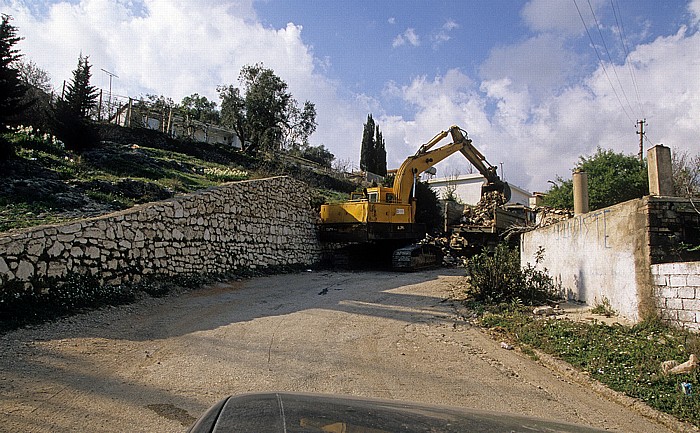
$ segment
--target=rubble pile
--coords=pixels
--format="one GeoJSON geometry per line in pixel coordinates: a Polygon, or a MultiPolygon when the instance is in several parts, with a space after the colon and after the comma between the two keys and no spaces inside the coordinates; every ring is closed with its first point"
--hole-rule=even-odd
{"type": "Polygon", "coordinates": [[[465,206],[460,222],[460,223],[465,225],[488,226],[493,226],[495,223],[495,209],[506,204],[507,200],[503,194],[497,191],[491,191],[484,194],[475,206],[465,206]]]}
{"type": "Polygon", "coordinates": [[[555,224],[559,222],[573,217],[574,216],[573,212],[567,209],[559,209],[543,206],[536,206],[531,209],[536,214],[536,227],[543,227],[555,224]]]}

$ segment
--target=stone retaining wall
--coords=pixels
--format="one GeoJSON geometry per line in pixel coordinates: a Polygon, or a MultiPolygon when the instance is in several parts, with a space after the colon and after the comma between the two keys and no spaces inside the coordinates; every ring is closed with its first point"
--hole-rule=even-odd
{"type": "Polygon", "coordinates": [[[686,262],[684,263],[668,263],[651,265],[651,269],[655,287],[655,294],[662,319],[684,328],[700,332],[700,262],[686,262]]]}
{"type": "Polygon", "coordinates": [[[95,275],[107,285],[139,281],[142,275],[156,274],[167,275],[230,273],[238,270],[290,265],[310,265],[319,261],[320,251],[316,229],[316,212],[311,208],[309,191],[305,184],[287,177],[276,177],[267,179],[237,182],[160,202],[151,203],[113,214],[59,225],[43,226],[12,234],[0,234],[0,290],[11,282],[27,282],[48,277],[63,278],[72,274],[95,275]]]}

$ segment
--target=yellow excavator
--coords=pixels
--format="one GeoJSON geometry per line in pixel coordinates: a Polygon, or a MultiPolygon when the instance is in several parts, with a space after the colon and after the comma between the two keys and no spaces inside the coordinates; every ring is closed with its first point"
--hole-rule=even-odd
{"type": "Polygon", "coordinates": [[[392,250],[392,267],[399,270],[411,270],[438,264],[442,258],[440,252],[428,245],[414,244],[425,237],[425,225],[415,222],[416,206],[415,193],[416,183],[422,173],[456,152],[461,152],[478,171],[485,177],[485,182],[482,186],[482,195],[489,191],[498,191],[510,199],[510,189],[507,183],[501,180],[497,174],[497,168],[489,164],[484,157],[473,145],[466,132],[454,124],[446,131],[441,132],[420,147],[416,154],[407,158],[397,171],[392,187],[371,187],[351,194],[349,201],[335,204],[322,204],[320,212],[320,239],[329,242],[370,244],[377,247],[374,251],[380,251],[387,248],[392,250]],[[436,148],[432,148],[450,134],[452,142],[436,148]]]}

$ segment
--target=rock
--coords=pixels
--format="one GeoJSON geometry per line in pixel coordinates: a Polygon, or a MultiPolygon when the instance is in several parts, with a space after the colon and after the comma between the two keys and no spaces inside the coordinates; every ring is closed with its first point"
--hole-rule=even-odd
{"type": "Polygon", "coordinates": [[[501,342],[500,344],[501,348],[505,349],[506,350],[513,350],[514,348],[513,346],[505,342],[501,342]]]}
{"type": "Polygon", "coordinates": [[[676,368],[674,367],[678,366],[678,362],[674,360],[669,360],[661,363],[661,369],[664,375],[668,375],[671,369],[676,368]]]}
{"type": "Polygon", "coordinates": [[[689,360],[672,368],[667,372],[670,374],[681,374],[690,373],[694,371],[698,366],[698,357],[694,354],[690,354],[689,360]]]}
{"type": "Polygon", "coordinates": [[[554,308],[550,306],[540,306],[542,307],[537,307],[533,310],[533,314],[538,315],[542,315],[546,316],[555,315],[556,313],[554,308]]]}

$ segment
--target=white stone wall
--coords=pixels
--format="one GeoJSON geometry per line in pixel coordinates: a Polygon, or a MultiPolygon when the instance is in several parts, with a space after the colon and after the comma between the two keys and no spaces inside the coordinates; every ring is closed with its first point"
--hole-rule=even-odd
{"type": "Polygon", "coordinates": [[[662,319],[684,328],[700,332],[700,262],[682,262],[680,263],[672,263],[656,264],[651,266],[652,275],[655,287],[655,296],[662,319]]]}
{"type": "Polygon", "coordinates": [[[314,264],[319,260],[320,252],[316,229],[316,212],[311,208],[309,191],[305,184],[287,177],[275,177],[267,179],[237,182],[160,202],[145,204],[122,212],[60,225],[43,226],[12,234],[0,234],[0,290],[9,282],[55,277],[60,278],[76,273],[96,275],[107,284],[118,284],[129,281],[138,281],[142,275],[153,274],[165,275],[223,273],[273,266],[314,264]]]}
{"type": "Polygon", "coordinates": [[[569,299],[582,301],[592,306],[607,300],[618,313],[633,321],[639,320],[640,296],[643,275],[649,273],[645,250],[646,242],[646,218],[644,214],[644,203],[640,200],[634,200],[585,214],[524,234],[521,239],[521,263],[533,262],[535,253],[540,246],[544,248],[545,254],[542,264],[557,281],[561,282],[569,299]]]}

